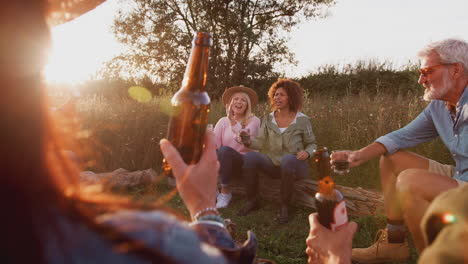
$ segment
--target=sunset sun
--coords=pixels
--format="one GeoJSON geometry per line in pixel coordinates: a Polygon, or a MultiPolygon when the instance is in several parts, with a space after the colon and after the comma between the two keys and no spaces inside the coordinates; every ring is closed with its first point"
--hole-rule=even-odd
{"type": "Polygon", "coordinates": [[[52,83],[74,84],[88,80],[98,71],[102,64],[120,52],[121,46],[110,32],[110,26],[113,20],[117,7],[115,1],[110,1],[96,8],[96,9],[71,22],[54,27],[51,31],[52,39],[52,43],[49,52],[48,63],[44,70],[44,76],[47,82],[52,83]]]}

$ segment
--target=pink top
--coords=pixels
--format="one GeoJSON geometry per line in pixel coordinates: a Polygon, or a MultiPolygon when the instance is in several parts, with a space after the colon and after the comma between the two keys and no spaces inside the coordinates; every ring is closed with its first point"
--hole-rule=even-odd
{"type": "MultiPolygon", "coordinates": [[[[255,151],[246,147],[243,144],[236,141],[236,138],[242,128],[240,123],[237,121],[235,125],[231,126],[229,119],[226,117],[224,117],[219,120],[215,126],[214,130],[216,145],[217,149],[223,146],[228,146],[232,148],[242,154],[253,151],[255,151]]],[[[249,130],[252,138],[257,136],[260,125],[260,120],[257,116],[253,116],[250,121],[244,129],[245,130],[249,130]]]]}

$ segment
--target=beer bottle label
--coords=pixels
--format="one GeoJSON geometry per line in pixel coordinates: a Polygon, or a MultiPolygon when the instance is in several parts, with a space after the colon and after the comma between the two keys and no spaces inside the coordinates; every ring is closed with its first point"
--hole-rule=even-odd
{"type": "Polygon", "coordinates": [[[344,199],[338,203],[334,209],[333,216],[334,222],[330,223],[330,228],[332,231],[336,231],[339,227],[347,223],[348,221],[347,213],[346,208],[345,200],[344,199]]]}

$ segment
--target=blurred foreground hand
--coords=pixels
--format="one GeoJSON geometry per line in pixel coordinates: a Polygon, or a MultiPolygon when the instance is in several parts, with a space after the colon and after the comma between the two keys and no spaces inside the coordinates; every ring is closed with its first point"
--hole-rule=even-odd
{"type": "Polygon", "coordinates": [[[176,185],[180,195],[189,211],[192,217],[202,209],[210,207],[215,207],[217,182],[218,177],[219,165],[216,153],[216,149],[213,131],[206,131],[204,142],[205,146],[200,160],[197,164],[189,165],[186,164],[177,150],[167,139],[163,139],[159,142],[162,153],[171,167],[174,176],[176,180],[176,185]]]}
{"type": "Polygon", "coordinates": [[[315,263],[338,264],[336,263],[344,264],[351,263],[351,253],[353,236],[357,228],[357,224],[353,222],[349,222],[336,231],[334,232],[322,226],[319,222],[317,213],[309,214],[310,232],[306,240],[307,247],[306,252],[308,256],[308,264],[315,263]]]}

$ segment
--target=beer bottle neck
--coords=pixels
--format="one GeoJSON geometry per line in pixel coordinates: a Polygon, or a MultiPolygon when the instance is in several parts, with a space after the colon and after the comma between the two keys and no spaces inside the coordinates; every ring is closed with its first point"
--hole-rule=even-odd
{"type": "Polygon", "coordinates": [[[206,82],[207,78],[208,62],[209,52],[209,46],[204,46],[198,45],[194,43],[184,76],[181,89],[183,90],[195,92],[205,91],[206,82]]]}
{"type": "Polygon", "coordinates": [[[319,180],[324,178],[328,176],[329,177],[331,176],[330,157],[327,150],[321,152],[319,157],[317,157],[317,168],[319,180]]]}

